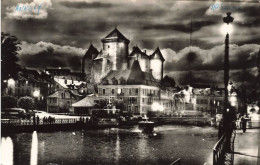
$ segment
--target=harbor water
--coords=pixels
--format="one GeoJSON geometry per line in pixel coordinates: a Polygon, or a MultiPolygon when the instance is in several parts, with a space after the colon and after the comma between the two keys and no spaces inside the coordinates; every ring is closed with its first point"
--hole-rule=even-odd
{"type": "Polygon", "coordinates": [[[116,128],[101,130],[63,131],[47,133],[38,133],[40,132],[14,134],[2,137],[1,142],[1,164],[12,165],[33,165],[60,164],[58,165],[90,164],[107,165],[111,164],[119,165],[148,164],[153,165],[162,164],[168,165],[175,161],[176,159],[181,158],[182,165],[195,165],[212,164],[212,149],[217,140],[217,129],[210,127],[182,126],[164,125],[164,126],[156,126],[154,132],[149,134],[143,132],[136,127],[128,129],[116,128]]]}

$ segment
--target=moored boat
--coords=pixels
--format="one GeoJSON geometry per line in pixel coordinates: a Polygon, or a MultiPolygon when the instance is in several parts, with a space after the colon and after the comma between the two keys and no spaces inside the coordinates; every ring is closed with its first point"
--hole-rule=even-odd
{"type": "Polygon", "coordinates": [[[154,122],[148,120],[148,119],[146,116],[142,118],[142,121],[138,122],[138,124],[139,128],[143,130],[143,132],[153,132],[154,128],[154,122]]]}

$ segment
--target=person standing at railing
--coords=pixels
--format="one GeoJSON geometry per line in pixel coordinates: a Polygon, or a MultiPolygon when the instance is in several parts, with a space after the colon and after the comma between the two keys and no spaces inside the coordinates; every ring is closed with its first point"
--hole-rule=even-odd
{"type": "Polygon", "coordinates": [[[33,118],[33,125],[36,125],[36,118],[34,113],[33,118]]]}
{"type": "Polygon", "coordinates": [[[246,131],[247,121],[246,115],[242,116],[241,120],[243,133],[247,132],[246,131]]]}
{"type": "Polygon", "coordinates": [[[36,119],[37,123],[37,125],[39,125],[40,119],[38,115],[37,115],[36,119]]]}
{"type": "Polygon", "coordinates": [[[51,124],[51,116],[49,116],[48,119],[48,124],[51,124]]]}

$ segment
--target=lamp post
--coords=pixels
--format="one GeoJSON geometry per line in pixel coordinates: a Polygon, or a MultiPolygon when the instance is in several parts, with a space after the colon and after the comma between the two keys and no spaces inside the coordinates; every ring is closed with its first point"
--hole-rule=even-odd
{"type": "Polygon", "coordinates": [[[228,30],[227,31],[225,39],[225,48],[224,65],[224,77],[225,95],[224,103],[223,120],[223,125],[224,129],[226,128],[229,121],[227,121],[227,109],[229,108],[228,105],[228,91],[229,73],[229,34],[231,29],[229,24],[233,22],[234,18],[232,17],[231,16],[231,12],[228,12],[226,17],[223,18],[223,22],[226,23],[227,23],[227,25],[224,30],[228,30]]]}

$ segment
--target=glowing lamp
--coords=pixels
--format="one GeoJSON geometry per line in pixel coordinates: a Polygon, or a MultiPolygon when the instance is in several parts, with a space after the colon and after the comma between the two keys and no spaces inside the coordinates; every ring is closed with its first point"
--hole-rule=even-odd
{"type": "Polygon", "coordinates": [[[35,90],[33,93],[34,98],[35,97],[39,97],[40,93],[40,91],[39,90],[35,90]]]}
{"type": "Polygon", "coordinates": [[[235,96],[231,96],[230,99],[231,106],[235,106],[236,104],[237,98],[235,96]]]}
{"type": "Polygon", "coordinates": [[[151,107],[152,111],[158,111],[160,108],[160,104],[158,102],[154,102],[151,107]]]}
{"type": "Polygon", "coordinates": [[[14,86],[15,84],[15,83],[14,79],[10,78],[9,80],[8,78],[7,84],[8,82],[8,86],[14,86]]]}
{"type": "Polygon", "coordinates": [[[233,32],[233,26],[230,24],[223,24],[220,29],[221,34],[225,35],[228,34],[232,34],[233,32]]]}

